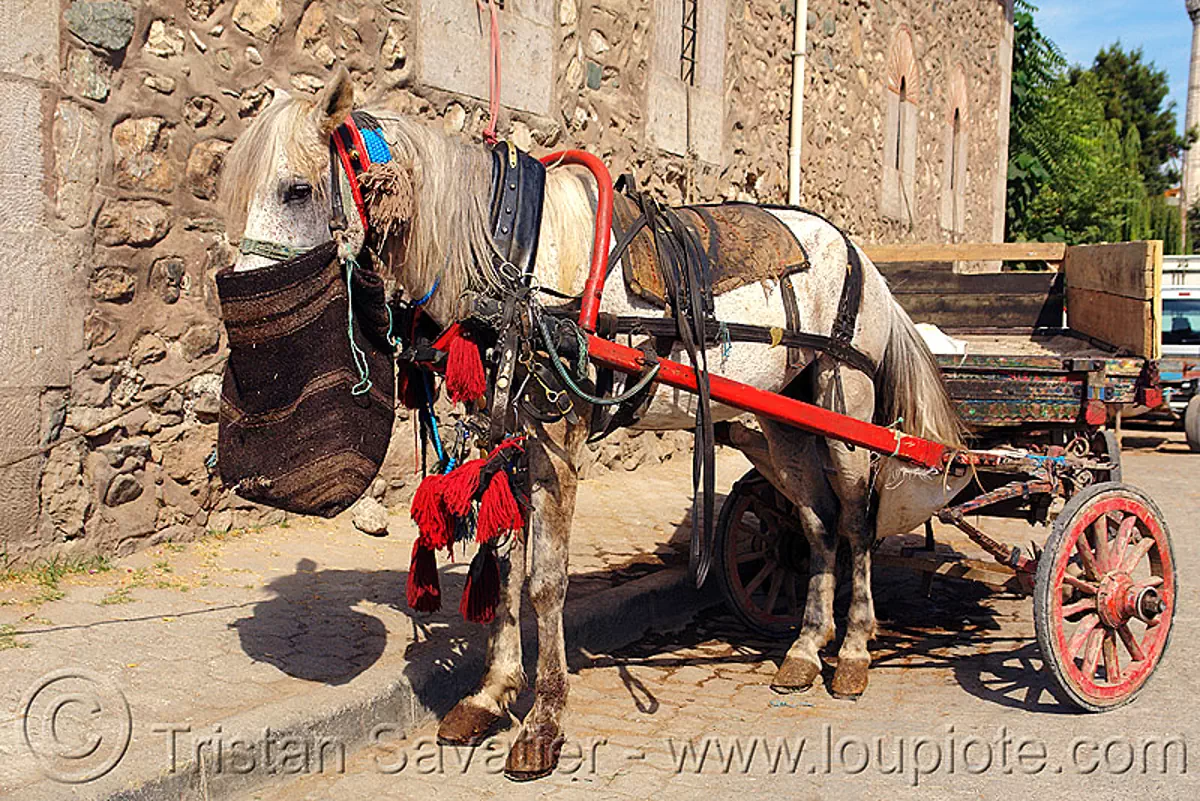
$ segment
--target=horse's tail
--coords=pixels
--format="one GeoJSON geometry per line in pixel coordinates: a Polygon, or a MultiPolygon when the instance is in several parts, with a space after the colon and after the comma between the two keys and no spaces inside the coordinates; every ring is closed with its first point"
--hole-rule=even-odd
{"type": "Polygon", "coordinates": [[[906,312],[893,300],[889,340],[876,378],[877,396],[877,420],[885,425],[899,424],[900,430],[954,447],[963,447],[965,429],[945,388],[937,362],[906,312]]]}

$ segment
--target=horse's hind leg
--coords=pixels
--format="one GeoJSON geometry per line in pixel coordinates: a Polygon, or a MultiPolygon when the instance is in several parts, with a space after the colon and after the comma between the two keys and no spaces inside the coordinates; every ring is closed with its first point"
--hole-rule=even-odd
{"type": "MultiPolygon", "coordinates": [[[[835,697],[856,698],[867,688],[870,659],[868,644],[875,634],[876,626],[871,589],[871,554],[873,531],[868,519],[870,453],[862,448],[855,448],[837,440],[827,439],[828,452],[832,468],[829,479],[840,503],[836,534],[847,540],[850,549],[852,590],[845,637],[838,655],[838,662],[831,688],[835,697]]],[[[818,374],[819,403],[863,420],[871,420],[874,408],[874,389],[870,377],[847,366],[825,366],[818,374]]]]}
{"type": "Polygon", "coordinates": [[[520,627],[520,607],[525,578],[526,545],[523,533],[513,536],[501,583],[502,591],[489,641],[485,673],[477,692],[461,700],[442,720],[438,730],[438,741],[443,744],[462,745],[475,745],[483,738],[495,723],[507,714],[508,707],[525,685],[520,627]]]}
{"type": "Polygon", "coordinates": [[[537,439],[529,441],[529,467],[533,488],[530,527],[530,558],[529,594],[537,617],[538,637],[538,655],[534,703],[513,743],[506,762],[505,773],[509,778],[520,781],[538,778],[552,772],[557,764],[563,741],[561,721],[568,697],[567,665],[562,615],[568,581],[569,536],[575,506],[577,482],[577,458],[587,433],[583,426],[569,427],[562,422],[540,429],[537,439]]]}
{"type": "Polygon", "coordinates": [[[800,525],[810,547],[810,566],[806,605],[800,631],[770,685],[778,692],[799,692],[809,689],[821,673],[820,649],[833,639],[836,632],[833,614],[835,579],[836,542],[833,531],[826,521],[832,520],[837,509],[820,458],[821,439],[760,417],[770,456],[770,464],[757,467],[796,507],[800,525]]]}

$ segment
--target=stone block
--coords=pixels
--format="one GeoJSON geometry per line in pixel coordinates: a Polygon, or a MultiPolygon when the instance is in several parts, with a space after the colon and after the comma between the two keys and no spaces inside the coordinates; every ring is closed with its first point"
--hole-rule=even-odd
{"type": "Polygon", "coordinates": [[[142,246],[154,244],[166,236],[170,228],[170,213],[165,205],[149,200],[135,200],[131,201],[109,200],[97,215],[96,228],[97,241],[101,244],[111,246],[123,245],[142,246]]]}
{"type": "Polygon", "coordinates": [[[690,91],[689,115],[689,141],[699,160],[713,164],[722,164],[722,156],[725,108],[720,93],[693,88],[690,91]]]}
{"type": "Polygon", "coordinates": [[[135,15],[133,6],[126,2],[76,0],[66,9],[65,18],[69,31],[87,43],[113,51],[121,50],[130,43],[134,29],[135,15]]]}
{"type": "MultiPolygon", "coordinates": [[[[486,37],[480,35],[479,19],[474,0],[442,0],[437,3],[422,3],[418,29],[420,62],[419,79],[434,87],[482,99],[488,98],[488,49],[486,37]]],[[[505,11],[501,34],[501,51],[504,74],[521,78],[502,81],[501,103],[508,107],[550,116],[553,93],[554,50],[553,13],[549,3],[528,3],[505,11]]]]}
{"type": "Polygon", "coordinates": [[[681,79],[668,74],[652,72],[648,82],[647,137],[652,144],[661,149],[677,155],[686,155],[688,139],[687,100],[687,88],[681,79]]]}
{"type": "Polygon", "coordinates": [[[168,155],[174,128],[162,117],[141,117],[123,120],[114,126],[112,135],[116,182],[121,188],[159,192],[168,192],[174,189],[177,179],[177,167],[168,155]]]}
{"type": "Polygon", "coordinates": [[[83,252],[73,243],[44,231],[28,234],[0,230],[0,317],[5,335],[0,339],[0,386],[66,386],[69,382],[71,360],[82,348],[83,288],[78,274],[83,252]]]}
{"type": "Polygon", "coordinates": [[[57,80],[59,69],[59,5],[57,0],[4,0],[3,11],[0,15],[0,72],[46,81],[57,80]]]}
{"type": "Polygon", "coordinates": [[[232,19],[236,26],[260,41],[267,42],[274,38],[283,22],[283,14],[281,0],[239,0],[234,7],[232,19]]]}
{"type": "Polygon", "coordinates": [[[57,213],[70,227],[79,228],[90,222],[93,189],[98,179],[101,152],[100,123],[92,112],[80,104],[69,101],[60,101],[55,112],[52,134],[55,151],[55,166],[57,182],[57,213]]]}
{"type": "Polygon", "coordinates": [[[42,91],[24,81],[0,80],[0,228],[10,231],[28,231],[44,224],[46,199],[41,187],[45,161],[42,145],[43,105],[42,91]]]}
{"type": "Polygon", "coordinates": [[[85,98],[101,102],[107,99],[110,91],[113,72],[112,66],[104,59],[84,48],[74,48],[69,53],[67,62],[66,79],[67,88],[72,92],[85,98]]]}

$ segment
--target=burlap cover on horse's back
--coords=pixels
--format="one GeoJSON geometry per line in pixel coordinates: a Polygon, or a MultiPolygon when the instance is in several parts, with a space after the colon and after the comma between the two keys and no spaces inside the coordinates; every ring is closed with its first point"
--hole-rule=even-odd
{"type": "Polygon", "coordinates": [[[299,513],[332,516],[352,505],[372,483],[386,454],[393,422],[394,373],[389,347],[383,283],[375,273],[358,268],[353,284],[355,341],[364,350],[372,388],[357,397],[351,390],[360,380],[347,336],[348,307],[346,282],[332,242],[297,258],[256,270],[218,273],[217,285],[231,353],[224,374],[218,438],[218,461],[221,480],[247,499],[299,513]]]}
{"type": "MultiPolygon", "coordinates": [[[[809,267],[805,252],[790,229],[773,215],[758,206],[745,203],[681,207],[673,210],[698,237],[709,258],[713,294],[721,294],[755,282],[778,279],[809,267]]],[[[654,240],[646,228],[634,238],[622,259],[623,271],[627,286],[633,294],[658,306],[666,306],[666,285],[655,256],[654,240]]],[[[639,208],[626,195],[618,194],[614,198],[614,221],[619,231],[627,230],[639,216],[639,208]]]]}

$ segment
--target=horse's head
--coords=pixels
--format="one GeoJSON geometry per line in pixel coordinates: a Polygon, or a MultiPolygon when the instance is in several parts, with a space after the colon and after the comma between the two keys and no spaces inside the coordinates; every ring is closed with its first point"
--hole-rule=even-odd
{"type": "Polygon", "coordinates": [[[329,137],[353,109],[354,89],[348,74],[342,69],[314,102],[291,98],[286,92],[277,91],[273,101],[238,139],[227,158],[223,172],[222,197],[227,205],[230,236],[242,238],[235,270],[255,269],[328,241],[331,237],[329,137]],[[261,243],[278,246],[274,251],[261,243]]]}

